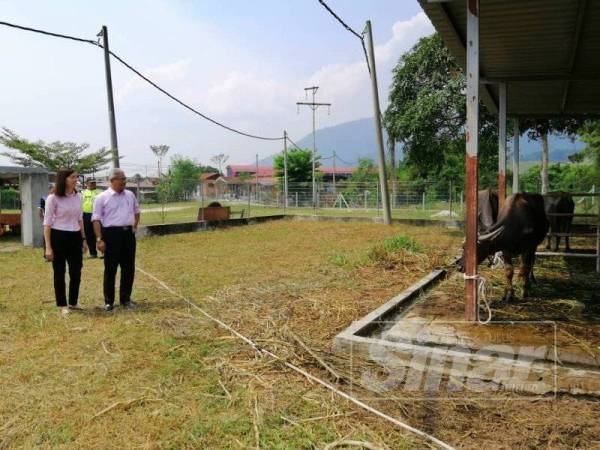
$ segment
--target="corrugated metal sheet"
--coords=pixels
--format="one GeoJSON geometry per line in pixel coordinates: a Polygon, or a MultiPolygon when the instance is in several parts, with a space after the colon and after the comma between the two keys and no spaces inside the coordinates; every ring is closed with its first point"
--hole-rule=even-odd
{"type": "MultiPolygon", "coordinates": [[[[550,115],[564,113],[600,113],[600,0],[480,0],[480,65],[482,78],[491,81],[506,81],[508,86],[508,114],[513,115],[550,115]]],[[[463,67],[465,67],[466,11],[466,0],[459,0],[430,3],[426,0],[420,0],[421,5],[449,49],[463,67]]],[[[497,99],[497,87],[493,83],[481,87],[481,99],[496,111],[497,99]]]]}

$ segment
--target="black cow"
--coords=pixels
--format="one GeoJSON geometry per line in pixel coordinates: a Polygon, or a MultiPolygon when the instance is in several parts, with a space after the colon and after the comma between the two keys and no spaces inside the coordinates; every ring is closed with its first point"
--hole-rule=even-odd
{"type": "Polygon", "coordinates": [[[486,230],[496,222],[498,215],[498,209],[499,201],[497,192],[490,189],[487,189],[478,191],[478,231],[482,232],[486,230]]]}
{"type": "MultiPolygon", "coordinates": [[[[546,213],[550,228],[550,233],[569,233],[571,229],[571,225],[573,220],[573,216],[554,215],[557,214],[573,214],[575,207],[572,197],[561,192],[544,195],[544,204],[546,213]]],[[[554,244],[553,251],[558,251],[560,244],[561,236],[554,236],[554,244]]],[[[565,235],[565,242],[566,252],[570,251],[569,237],[565,235]]],[[[550,249],[551,245],[552,236],[548,236],[546,249],[550,249]]]]}
{"type": "MultiPolygon", "coordinates": [[[[524,281],[523,298],[529,295],[530,284],[533,279],[533,268],[535,260],[535,252],[537,247],[544,239],[548,231],[549,224],[545,214],[543,197],[538,194],[519,193],[508,197],[503,207],[499,213],[498,219],[485,233],[478,236],[477,247],[478,265],[489,256],[499,251],[503,253],[507,283],[503,299],[505,301],[511,301],[514,297],[514,291],[512,282],[514,271],[512,259],[520,254],[522,261],[520,276],[524,281]]],[[[464,252],[459,262],[459,269],[464,272],[464,252]]]]}

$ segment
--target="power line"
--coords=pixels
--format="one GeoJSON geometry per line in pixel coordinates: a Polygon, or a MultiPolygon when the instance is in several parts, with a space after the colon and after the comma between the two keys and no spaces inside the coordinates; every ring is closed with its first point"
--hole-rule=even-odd
{"type": "Polygon", "coordinates": [[[247,137],[261,140],[274,141],[283,140],[283,137],[267,137],[255,135],[238,130],[222,123],[200,112],[187,104],[164,89],[148,78],[112,51],[108,52],[118,61],[145,81],[161,92],[165,95],[181,105],[182,106],[198,115],[206,120],[227,130],[247,137]]]}
{"type": "MultiPolygon", "coordinates": [[[[268,137],[255,135],[238,130],[222,123],[198,111],[156,84],[112,51],[108,51],[112,56],[127,68],[133,72],[145,81],[164,94],[187,109],[193,112],[208,121],[227,130],[247,137],[261,140],[274,141],[283,140],[283,137],[268,137]]],[[[89,44],[102,48],[104,46],[93,40],[86,39],[64,34],[56,33],[34,28],[19,25],[7,22],[0,21],[0,25],[22,30],[38,33],[44,35],[66,39],[89,44]]]]}
{"type": "Polygon", "coordinates": [[[360,40],[368,71],[371,73],[371,70],[368,57],[363,35],[358,33],[343,21],[323,0],[318,0],[321,5],[341,24],[344,28],[360,40]]]}
{"type": "Polygon", "coordinates": [[[29,31],[41,34],[50,36],[55,37],[91,44],[95,46],[102,47],[99,43],[93,40],[76,37],[74,36],[57,33],[50,32],[43,30],[19,25],[7,22],[0,21],[0,25],[6,26],[26,31],[29,31]]]}

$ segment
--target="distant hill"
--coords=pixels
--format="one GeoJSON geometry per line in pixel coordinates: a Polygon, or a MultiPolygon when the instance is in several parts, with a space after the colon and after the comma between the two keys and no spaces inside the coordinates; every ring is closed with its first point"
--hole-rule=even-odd
{"type": "MultiPolygon", "coordinates": [[[[316,140],[318,154],[325,157],[330,156],[334,150],[339,158],[337,164],[341,166],[356,165],[359,158],[366,158],[377,159],[377,151],[375,141],[375,130],[373,118],[365,118],[316,130],[316,140]]],[[[561,162],[568,161],[568,156],[581,150],[585,145],[579,141],[571,142],[570,138],[550,135],[549,139],[550,155],[551,161],[561,162]]],[[[526,136],[522,136],[520,140],[521,161],[539,161],[541,157],[541,142],[531,141],[526,136]]],[[[295,142],[299,147],[312,149],[312,133],[295,142]]],[[[260,161],[264,165],[272,165],[273,155],[260,161]]],[[[397,150],[398,159],[402,159],[401,145],[398,145],[397,150]]],[[[384,140],[388,140],[384,130],[384,140]]],[[[509,141],[509,155],[511,146],[509,141]]]]}

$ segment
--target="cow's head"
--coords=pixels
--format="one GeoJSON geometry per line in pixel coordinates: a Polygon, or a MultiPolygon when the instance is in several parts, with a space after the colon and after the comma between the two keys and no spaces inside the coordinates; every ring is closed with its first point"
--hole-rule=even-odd
{"type": "MultiPolygon", "coordinates": [[[[501,234],[505,227],[501,226],[493,231],[478,235],[477,244],[477,262],[478,266],[482,262],[489,256],[495,253],[498,249],[496,245],[496,241],[499,235],[501,234]]],[[[457,262],[457,267],[459,271],[464,273],[465,269],[465,243],[463,240],[463,252],[460,258],[457,262]]]]}

